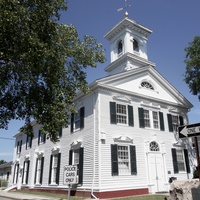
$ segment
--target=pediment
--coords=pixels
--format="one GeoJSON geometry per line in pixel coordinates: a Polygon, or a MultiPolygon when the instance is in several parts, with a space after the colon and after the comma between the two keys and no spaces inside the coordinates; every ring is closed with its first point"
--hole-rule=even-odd
{"type": "MultiPolygon", "coordinates": [[[[145,98],[168,103],[169,104],[177,105],[189,108],[193,107],[192,106],[192,104],[177,90],[152,67],[150,66],[144,66],[146,67],[134,69],[129,71],[106,77],[97,81],[97,84],[119,92],[125,94],[133,95],[139,97],[145,98]]],[[[114,97],[117,98],[127,100],[127,96],[126,98],[118,96],[114,97]]]]}

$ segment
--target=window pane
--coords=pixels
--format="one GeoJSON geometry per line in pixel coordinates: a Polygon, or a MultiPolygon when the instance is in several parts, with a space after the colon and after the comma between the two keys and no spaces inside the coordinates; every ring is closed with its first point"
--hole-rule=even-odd
{"type": "Polygon", "coordinates": [[[117,104],[117,123],[119,123],[126,124],[127,122],[127,115],[126,106],[124,105],[117,104]]]}
{"type": "Polygon", "coordinates": [[[144,119],[145,127],[150,127],[150,120],[149,111],[148,110],[144,110],[144,119]]]}
{"type": "Polygon", "coordinates": [[[154,111],[153,112],[153,125],[155,129],[158,129],[159,128],[158,117],[158,113],[154,111]]]}
{"type": "Polygon", "coordinates": [[[177,158],[178,167],[179,171],[185,171],[185,166],[183,152],[182,150],[176,150],[177,158]]]}
{"type": "Polygon", "coordinates": [[[173,130],[176,131],[177,131],[179,125],[178,120],[178,116],[173,116],[172,114],[172,118],[173,130]]]}
{"type": "Polygon", "coordinates": [[[119,173],[124,174],[129,172],[129,155],[128,146],[118,146],[118,163],[119,173]]]}

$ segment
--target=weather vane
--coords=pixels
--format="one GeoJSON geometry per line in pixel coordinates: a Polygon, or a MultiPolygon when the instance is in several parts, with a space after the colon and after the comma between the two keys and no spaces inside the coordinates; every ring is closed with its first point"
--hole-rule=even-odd
{"type": "Polygon", "coordinates": [[[129,9],[127,8],[131,6],[130,3],[129,5],[127,1],[129,0],[125,0],[125,6],[118,9],[117,10],[117,11],[121,11],[125,9],[129,9]]]}

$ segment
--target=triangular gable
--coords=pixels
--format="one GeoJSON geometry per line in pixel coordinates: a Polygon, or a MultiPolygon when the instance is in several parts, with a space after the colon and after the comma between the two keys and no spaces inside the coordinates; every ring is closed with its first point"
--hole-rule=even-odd
{"type": "Polygon", "coordinates": [[[97,85],[109,88],[115,90],[128,93],[139,97],[141,96],[144,98],[153,99],[157,101],[161,101],[184,106],[184,107],[191,108],[192,104],[176,89],[165,79],[152,67],[150,66],[146,66],[146,67],[134,69],[129,71],[106,77],[96,81],[97,85]],[[142,86],[141,85],[142,82],[146,82],[151,84],[153,88],[153,90],[142,86]]]}

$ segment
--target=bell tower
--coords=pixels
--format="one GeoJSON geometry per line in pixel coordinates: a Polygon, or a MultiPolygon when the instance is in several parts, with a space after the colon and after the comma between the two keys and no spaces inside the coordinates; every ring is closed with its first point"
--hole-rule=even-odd
{"type": "Polygon", "coordinates": [[[121,21],[105,35],[105,38],[110,42],[111,50],[110,57],[111,55],[111,64],[108,65],[105,69],[108,73],[110,75],[133,69],[144,66],[149,65],[155,67],[155,64],[151,62],[148,60],[147,49],[147,40],[148,36],[153,32],[151,30],[147,28],[128,18],[128,14],[126,11],[125,16],[125,18],[121,21]]]}

